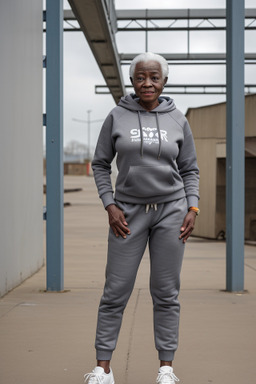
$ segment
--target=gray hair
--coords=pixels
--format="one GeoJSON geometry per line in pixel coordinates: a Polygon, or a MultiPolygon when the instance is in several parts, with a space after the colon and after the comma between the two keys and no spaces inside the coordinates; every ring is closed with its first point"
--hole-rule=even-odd
{"type": "Polygon", "coordinates": [[[168,75],[169,71],[168,64],[166,60],[163,56],[150,52],[146,52],[136,56],[132,61],[129,70],[129,75],[131,79],[133,79],[135,68],[137,63],[142,62],[155,61],[159,63],[161,67],[162,71],[163,79],[164,79],[169,76],[168,75]]]}

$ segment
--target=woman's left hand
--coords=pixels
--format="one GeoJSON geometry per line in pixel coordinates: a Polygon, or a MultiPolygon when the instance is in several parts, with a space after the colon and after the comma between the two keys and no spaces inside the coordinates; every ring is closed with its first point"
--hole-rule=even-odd
{"type": "Polygon", "coordinates": [[[181,235],[178,238],[183,240],[183,243],[185,243],[193,231],[195,224],[196,217],[196,213],[195,212],[191,210],[186,215],[183,222],[182,226],[180,230],[181,231],[181,235]]]}

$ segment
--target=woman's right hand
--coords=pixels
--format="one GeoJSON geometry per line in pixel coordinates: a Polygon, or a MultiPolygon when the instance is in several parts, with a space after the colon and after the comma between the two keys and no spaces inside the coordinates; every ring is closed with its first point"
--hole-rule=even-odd
{"type": "Polygon", "coordinates": [[[126,221],[123,211],[114,204],[109,204],[106,208],[109,218],[109,224],[113,231],[116,237],[119,237],[120,234],[125,240],[127,233],[129,236],[130,232],[130,231],[128,227],[128,223],[126,221]]]}

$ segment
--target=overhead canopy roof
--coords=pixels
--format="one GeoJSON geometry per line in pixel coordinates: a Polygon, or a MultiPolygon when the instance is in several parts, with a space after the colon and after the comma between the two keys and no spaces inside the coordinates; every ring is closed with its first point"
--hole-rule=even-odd
{"type": "Polygon", "coordinates": [[[125,90],[122,73],[115,41],[115,13],[111,6],[113,6],[113,2],[108,2],[108,9],[106,6],[104,1],[98,0],[69,0],[70,5],[75,16],[87,40],[109,89],[116,103],[119,101],[120,97],[126,93],[125,90]]]}

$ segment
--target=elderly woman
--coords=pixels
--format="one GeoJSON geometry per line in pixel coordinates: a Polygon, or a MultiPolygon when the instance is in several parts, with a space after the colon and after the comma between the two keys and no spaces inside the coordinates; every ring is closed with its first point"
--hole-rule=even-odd
{"type": "Polygon", "coordinates": [[[115,348],[125,307],[132,292],[138,268],[147,244],[149,245],[151,271],[150,278],[150,290],[153,302],[155,347],[158,351],[160,366],[157,377],[157,384],[172,384],[179,379],[173,373],[172,362],[177,348],[180,305],[178,299],[180,284],[180,275],[185,243],[193,231],[196,216],[199,212],[198,205],[199,172],[196,159],[196,154],[192,134],[186,118],[176,107],[172,99],[160,96],[168,78],[168,65],[164,57],[151,53],[144,53],[135,57],[130,66],[130,77],[135,93],[123,97],[115,108],[110,112],[103,125],[98,141],[92,165],[99,195],[108,214],[110,227],[108,243],[108,254],[105,286],[99,307],[95,346],[96,350],[97,365],[91,373],[84,375],[88,383],[114,384],[114,376],[109,364],[115,348]],[[111,164],[116,154],[118,171],[114,195],[111,183],[111,164]]]}

